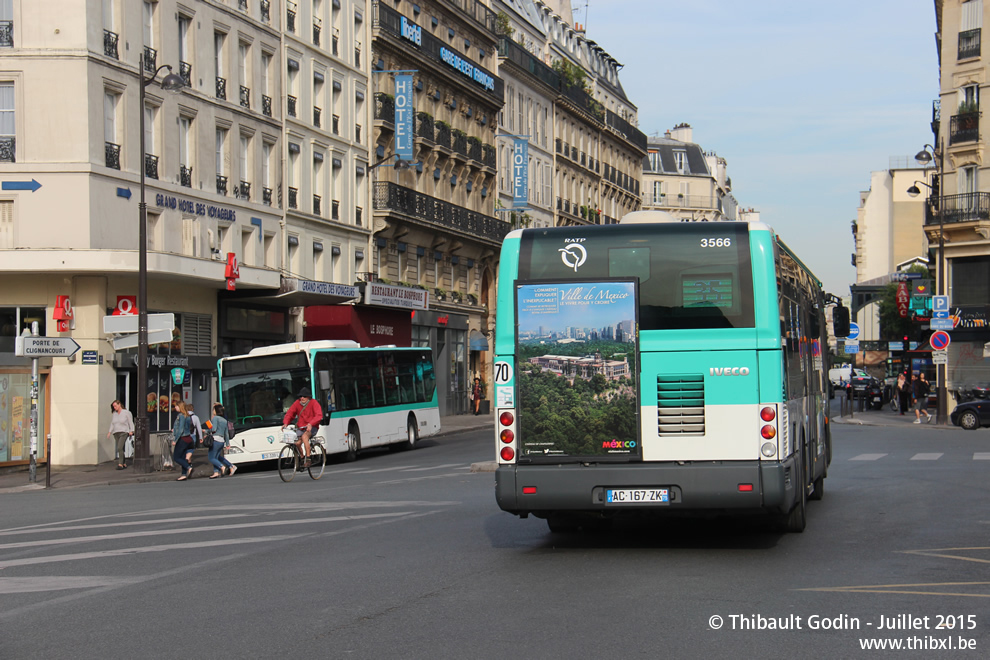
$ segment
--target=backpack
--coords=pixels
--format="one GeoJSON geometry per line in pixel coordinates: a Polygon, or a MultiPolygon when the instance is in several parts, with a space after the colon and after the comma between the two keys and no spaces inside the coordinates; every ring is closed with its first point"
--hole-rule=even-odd
{"type": "Polygon", "coordinates": [[[227,440],[232,439],[236,435],[236,431],[233,423],[229,418],[227,421],[227,440]]]}

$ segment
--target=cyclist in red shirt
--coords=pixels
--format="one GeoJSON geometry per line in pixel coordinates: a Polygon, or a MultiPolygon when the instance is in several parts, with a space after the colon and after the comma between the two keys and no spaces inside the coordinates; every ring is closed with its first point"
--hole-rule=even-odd
{"type": "Polygon", "coordinates": [[[303,445],[305,456],[304,468],[310,466],[310,438],[316,434],[323,416],[322,410],[318,402],[312,399],[308,389],[304,388],[298,393],[298,399],[290,406],[283,420],[283,430],[298,417],[298,422],[296,432],[299,438],[296,443],[297,447],[301,441],[303,445]]]}

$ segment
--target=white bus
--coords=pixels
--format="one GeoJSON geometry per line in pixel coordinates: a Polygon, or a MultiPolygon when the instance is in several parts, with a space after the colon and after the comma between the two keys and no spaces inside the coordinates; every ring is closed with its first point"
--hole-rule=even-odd
{"type": "Polygon", "coordinates": [[[352,341],[312,341],[255,348],[248,355],[223,358],[218,363],[220,400],[236,431],[226,458],[237,464],[276,459],[281,448],[281,429],[284,415],[301,389],[308,389],[323,409],[324,417],[317,434],[328,454],[344,453],[349,461],[363,448],[391,445],[412,448],[420,438],[439,433],[440,424],[433,362],[429,348],[374,347],[364,348],[352,341]]]}

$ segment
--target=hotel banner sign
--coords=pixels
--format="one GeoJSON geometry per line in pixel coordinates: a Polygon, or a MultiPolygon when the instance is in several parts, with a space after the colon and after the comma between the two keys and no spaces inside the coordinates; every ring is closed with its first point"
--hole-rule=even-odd
{"type": "Polygon", "coordinates": [[[424,310],[428,309],[428,292],[424,289],[397,286],[374,282],[369,282],[365,286],[363,303],[372,305],[410,309],[424,310]]]}
{"type": "Polygon", "coordinates": [[[413,161],[413,75],[403,74],[395,76],[395,154],[404,161],[413,161]]]}
{"type": "Polygon", "coordinates": [[[514,199],[513,204],[514,208],[523,208],[527,206],[528,202],[528,140],[525,138],[515,138],[513,142],[512,161],[512,175],[514,199]]]}

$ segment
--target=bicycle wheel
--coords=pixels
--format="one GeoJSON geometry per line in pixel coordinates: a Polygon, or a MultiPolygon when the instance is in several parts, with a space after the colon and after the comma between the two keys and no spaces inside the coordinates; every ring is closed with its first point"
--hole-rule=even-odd
{"type": "Polygon", "coordinates": [[[290,482],[294,477],[297,470],[298,458],[298,454],[294,445],[288,444],[283,446],[278,459],[278,470],[280,478],[285,482],[290,482]]]}
{"type": "Polygon", "coordinates": [[[308,469],[311,479],[318,480],[322,476],[326,462],[326,452],[321,444],[315,443],[311,445],[311,463],[308,469]]]}

